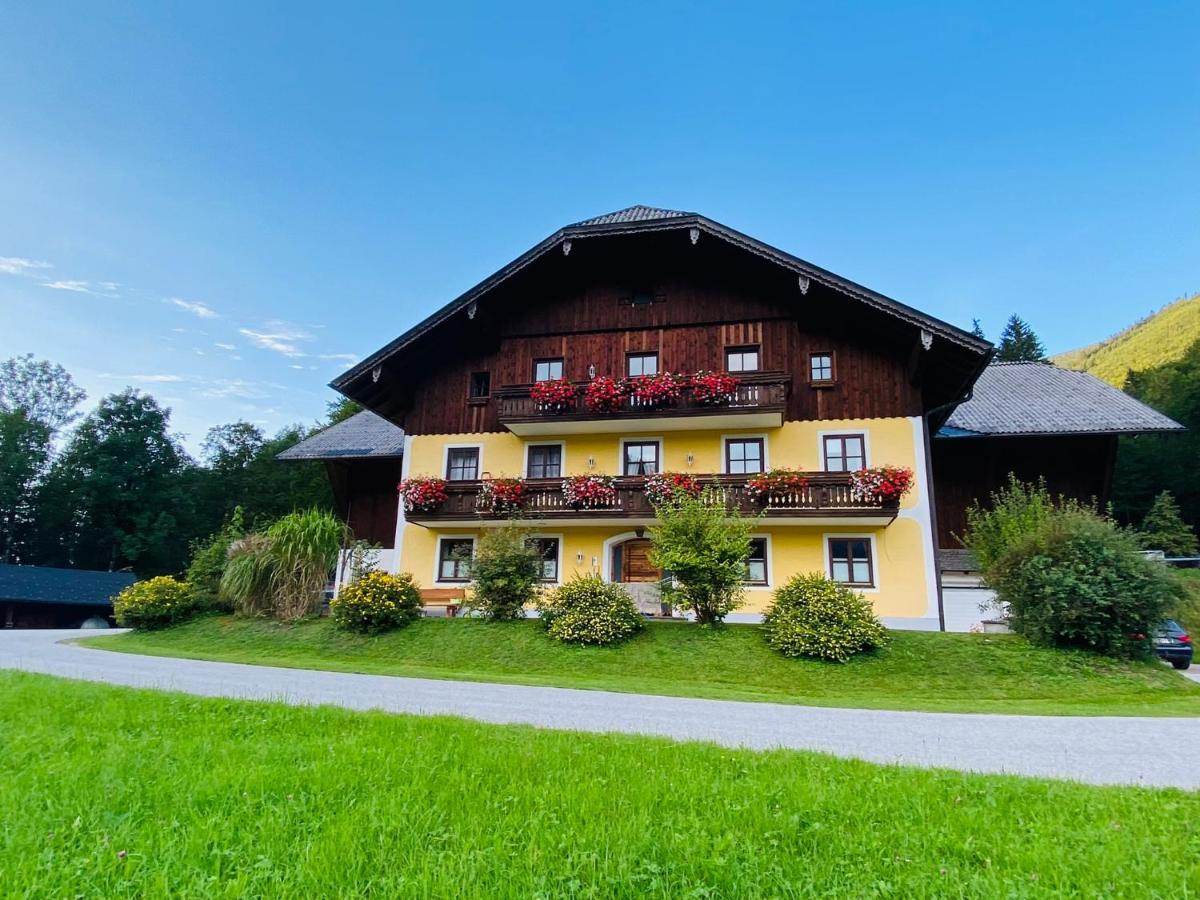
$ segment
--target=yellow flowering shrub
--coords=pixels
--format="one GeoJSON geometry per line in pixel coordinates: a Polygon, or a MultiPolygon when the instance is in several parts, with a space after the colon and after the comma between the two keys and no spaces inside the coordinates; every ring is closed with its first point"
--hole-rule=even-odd
{"type": "Polygon", "coordinates": [[[378,632],[407,625],[420,616],[422,607],[420,591],[411,573],[391,574],[379,571],[372,571],[343,587],[330,603],[331,615],[336,625],[343,629],[365,633],[378,632]]]}
{"type": "Polygon", "coordinates": [[[120,592],[114,600],[114,613],[119,626],[146,629],[163,627],[193,615],[198,610],[198,602],[190,584],[165,575],[134,583],[120,592]]]}
{"type": "Polygon", "coordinates": [[[769,645],[787,656],[816,658],[844,662],[857,653],[883,646],[886,642],[886,630],[876,617],[872,605],[859,593],[822,575],[813,573],[796,575],[777,591],[764,617],[763,626],[769,645]]]}
{"type": "Polygon", "coordinates": [[[550,636],[560,641],[596,645],[610,644],[628,638],[644,627],[644,617],[638,610],[629,594],[619,585],[605,582],[595,575],[576,577],[554,591],[538,600],[538,610],[550,636]]]}

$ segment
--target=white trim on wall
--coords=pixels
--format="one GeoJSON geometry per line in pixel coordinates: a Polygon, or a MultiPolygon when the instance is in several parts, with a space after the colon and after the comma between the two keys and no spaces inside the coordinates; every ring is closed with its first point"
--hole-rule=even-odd
{"type": "Polygon", "coordinates": [[[484,465],[484,448],[483,443],[467,442],[465,443],[447,443],[442,446],[443,451],[441,471],[439,477],[448,480],[448,463],[449,451],[453,449],[478,449],[478,459],[477,464],[479,477],[482,478],[485,472],[484,465]]]}
{"type": "Polygon", "coordinates": [[[871,572],[874,583],[872,587],[864,587],[856,584],[842,583],[847,587],[857,592],[868,594],[880,593],[882,581],[880,570],[880,560],[875,533],[823,533],[821,547],[825,574],[828,579],[833,580],[829,543],[830,539],[866,539],[870,542],[871,564],[871,572]]]}
{"type": "Polygon", "coordinates": [[[828,471],[825,454],[825,437],[862,436],[864,453],[864,466],[868,467],[872,465],[871,441],[869,428],[865,427],[858,431],[851,429],[822,430],[817,432],[817,458],[822,471],[828,471]]]}
{"type": "Polygon", "coordinates": [[[917,522],[925,538],[922,542],[926,578],[927,604],[926,616],[938,621],[938,596],[937,567],[935,544],[937,538],[933,531],[931,506],[932,488],[929,482],[929,467],[927,463],[923,421],[921,417],[907,417],[912,427],[915,459],[914,473],[918,494],[917,502],[910,508],[900,510],[898,518],[911,519],[917,522]]]}
{"type": "Polygon", "coordinates": [[[611,567],[612,551],[615,546],[628,540],[639,538],[637,531],[627,531],[612,536],[604,540],[602,544],[602,556],[600,562],[600,571],[602,580],[606,582],[613,582],[611,567]]]}
{"type": "Polygon", "coordinates": [[[440,578],[441,546],[445,540],[470,540],[472,544],[472,558],[479,538],[473,534],[449,534],[437,536],[435,547],[433,574],[433,585],[437,587],[450,588],[465,588],[471,583],[470,579],[463,581],[458,580],[444,581],[440,578]]]}
{"type": "Polygon", "coordinates": [[[523,444],[523,453],[520,478],[529,478],[529,451],[532,446],[559,446],[561,455],[560,462],[560,473],[564,478],[567,473],[567,461],[566,440],[525,440],[523,444]]]}
{"type": "Polygon", "coordinates": [[[763,449],[763,472],[770,471],[771,467],[769,445],[769,436],[765,433],[745,433],[741,434],[724,434],[720,435],[719,454],[719,474],[728,474],[727,469],[728,464],[726,443],[731,440],[761,440],[763,449]]]}
{"type": "MultiPolygon", "coordinates": [[[[394,541],[394,568],[391,574],[396,574],[402,571],[403,536],[406,525],[406,513],[403,500],[398,497],[398,510],[394,541]]],[[[402,442],[401,481],[408,478],[410,471],[410,465],[413,436],[405,433],[402,442]]]]}

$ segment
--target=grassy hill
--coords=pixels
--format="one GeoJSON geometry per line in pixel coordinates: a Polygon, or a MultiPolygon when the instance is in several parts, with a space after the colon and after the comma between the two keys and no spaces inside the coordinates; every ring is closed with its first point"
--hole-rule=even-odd
{"type": "Polygon", "coordinates": [[[1179,359],[1191,344],[1200,339],[1200,293],[1176,301],[1104,341],[1054,356],[1053,361],[1064,368],[1086,371],[1118,387],[1123,387],[1128,370],[1146,369],[1179,359]]]}

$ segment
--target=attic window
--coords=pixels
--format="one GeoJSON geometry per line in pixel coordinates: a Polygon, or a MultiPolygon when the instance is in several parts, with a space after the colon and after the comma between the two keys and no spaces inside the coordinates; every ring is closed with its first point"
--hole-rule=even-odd
{"type": "Polygon", "coordinates": [[[629,295],[621,298],[619,303],[636,307],[647,306],[665,301],[665,296],[661,292],[657,292],[648,286],[640,286],[634,288],[629,295]]]}

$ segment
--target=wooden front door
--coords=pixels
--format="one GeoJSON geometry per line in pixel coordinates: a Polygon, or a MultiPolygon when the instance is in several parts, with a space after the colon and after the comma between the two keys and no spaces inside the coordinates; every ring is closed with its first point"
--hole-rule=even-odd
{"type": "Polygon", "coordinates": [[[625,582],[660,582],[663,573],[651,563],[649,556],[651,542],[646,539],[633,539],[621,544],[622,553],[621,580],[625,582]]]}

